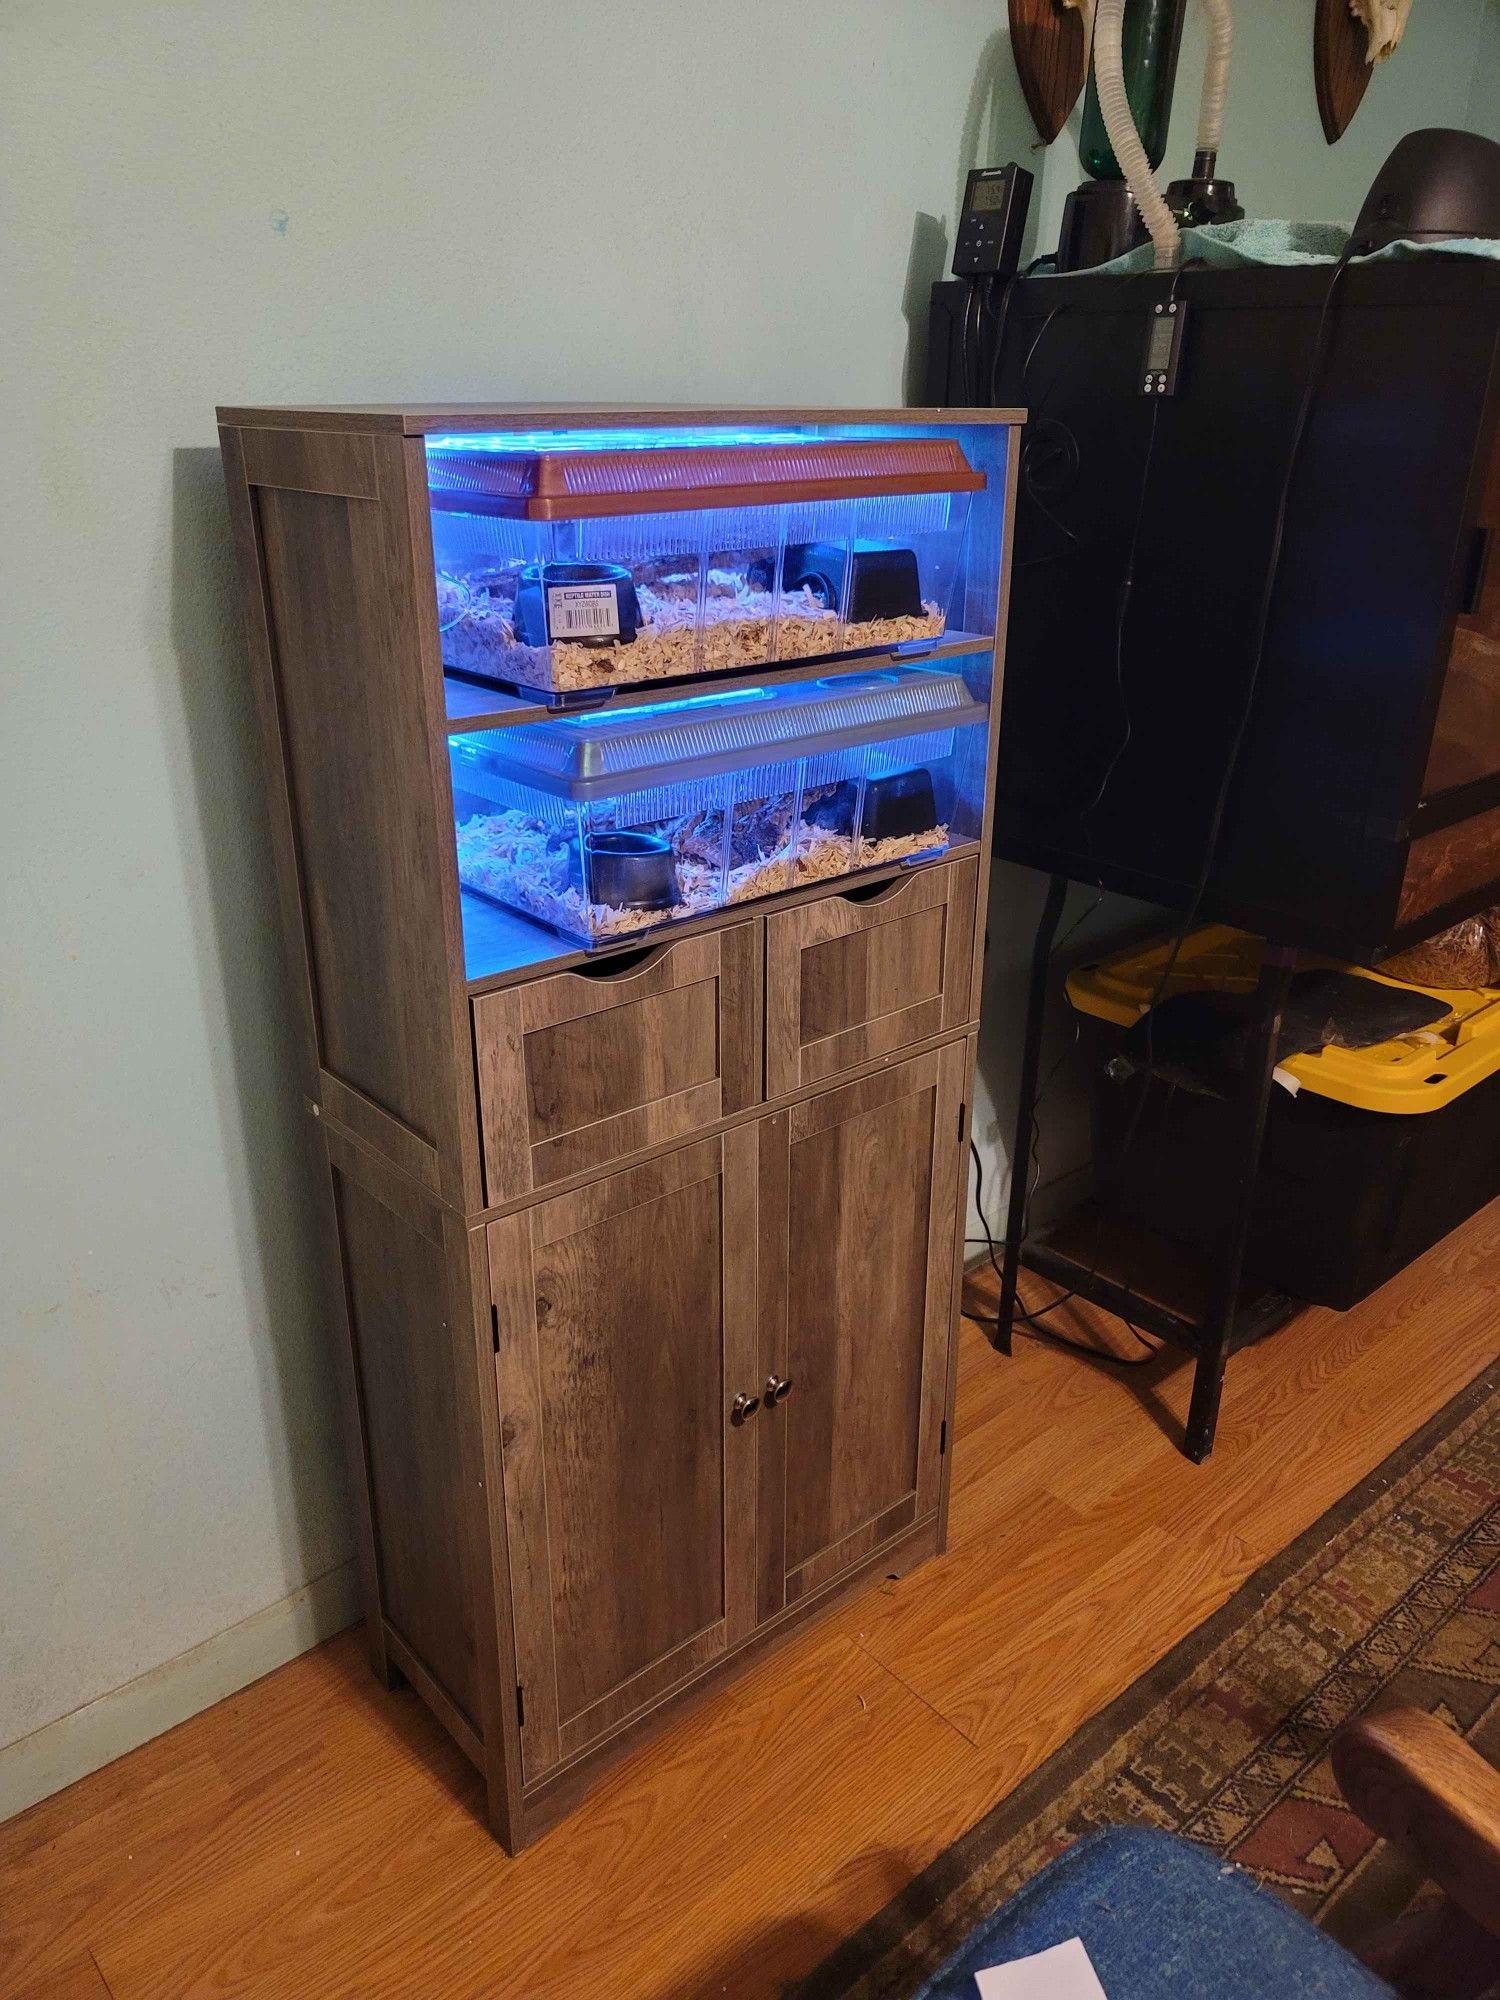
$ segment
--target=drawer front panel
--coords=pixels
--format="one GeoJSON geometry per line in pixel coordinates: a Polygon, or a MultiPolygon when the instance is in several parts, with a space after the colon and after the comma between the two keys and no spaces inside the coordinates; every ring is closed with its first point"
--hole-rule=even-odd
{"type": "Polygon", "coordinates": [[[867,901],[836,894],[767,918],[766,1074],[768,1095],[774,1097],[832,1077],[965,1024],[969,1011],[978,863],[967,858],[898,880],[867,901]]]}
{"type": "Polygon", "coordinates": [[[493,1206],[622,1159],[639,1150],[688,1136],[760,1100],[761,1042],[761,927],[754,921],[659,947],[621,970],[563,974],[478,997],[473,1007],[486,1197],[493,1206]]]}

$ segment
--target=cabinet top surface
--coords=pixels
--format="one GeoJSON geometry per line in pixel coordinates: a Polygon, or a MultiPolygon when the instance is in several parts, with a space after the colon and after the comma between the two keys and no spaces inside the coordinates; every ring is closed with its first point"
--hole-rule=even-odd
{"type": "Polygon", "coordinates": [[[669,417],[682,426],[762,423],[773,419],[780,424],[903,424],[950,427],[961,425],[1017,426],[1025,421],[1026,411],[1018,408],[789,408],[782,406],[693,406],[662,404],[612,407],[581,403],[571,404],[380,404],[301,406],[220,406],[217,413],[220,424],[244,428],[320,429],[422,435],[430,432],[527,430],[539,427],[605,429],[669,417]]]}

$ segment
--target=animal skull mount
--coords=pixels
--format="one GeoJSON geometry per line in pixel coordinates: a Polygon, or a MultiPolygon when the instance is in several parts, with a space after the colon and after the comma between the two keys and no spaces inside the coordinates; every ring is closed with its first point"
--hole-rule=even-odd
{"type": "Polygon", "coordinates": [[[1412,0],[1317,0],[1314,24],[1314,71],[1317,100],[1325,136],[1331,145],[1340,138],[1357,111],[1376,66],[1387,61],[1401,42],[1412,0]]]}
{"type": "Polygon", "coordinates": [[[1087,76],[1095,0],[1008,0],[1011,52],[1021,87],[1042,144],[1050,144],[1062,127],[1078,97],[1087,76]]]}
{"type": "Polygon", "coordinates": [[[1349,0],[1350,13],[1365,26],[1367,40],[1366,62],[1372,66],[1389,60],[1399,45],[1406,27],[1412,0],[1349,0]]]}

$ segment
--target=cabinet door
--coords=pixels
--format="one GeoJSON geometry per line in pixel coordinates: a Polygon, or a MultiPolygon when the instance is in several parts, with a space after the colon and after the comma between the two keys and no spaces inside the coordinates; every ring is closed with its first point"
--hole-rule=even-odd
{"type": "Polygon", "coordinates": [[[759,1101],[761,1081],[762,944],[758,920],[656,946],[639,959],[613,960],[479,996],[473,1006],[486,1196],[493,1206],[584,1172],[606,1169],[633,1152],[692,1135],[759,1101]]]}
{"type": "Polygon", "coordinates": [[[938,1508],[942,1481],[941,1435],[954,1314],[965,1044],[957,1044],[767,1117],[760,1125],[760,1323],[762,1376],[790,1386],[758,1414],[758,1611],[763,1619],[825,1583],[938,1508]]]}
{"type": "Polygon", "coordinates": [[[767,917],[766,1079],[768,1097],[779,1097],[964,1025],[970,1013],[978,863],[974,858],[961,858],[882,885],[872,896],[866,891],[837,892],[767,917]]]}
{"type": "Polygon", "coordinates": [[[752,1125],[671,1153],[489,1225],[487,1233],[496,1324],[504,1493],[521,1707],[523,1776],[528,1784],[577,1754],[733,1645],[754,1623],[754,1425],[735,1419],[734,1398],[757,1393],[754,1299],[756,1128],[752,1125]]]}

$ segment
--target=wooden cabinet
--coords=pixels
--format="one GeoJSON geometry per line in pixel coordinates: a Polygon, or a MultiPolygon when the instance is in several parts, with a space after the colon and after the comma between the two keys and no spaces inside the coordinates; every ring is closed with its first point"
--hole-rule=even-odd
{"type": "Polygon", "coordinates": [[[966,1050],[961,1042],[490,1223],[488,1234],[524,1775],[530,1785],[608,1736],[805,1596],[827,1585],[938,1511],[954,1299],[954,1250],[966,1050]]]}
{"type": "MultiPolygon", "coordinates": [[[[841,881],[788,869],[793,888],[693,916],[647,944],[625,931],[593,955],[494,906],[484,970],[466,955],[449,737],[497,725],[496,697],[443,676],[424,440],[429,434],[566,428],[563,412],[342,410],[229,412],[221,432],[262,733],[284,930],[304,1027],[304,1085],[328,1208],[330,1318],[337,1332],[371,1662],[388,1685],[406,1679],[485,1776],[490,1824],[512,1850],[539,1836],[622,1753],[869,1574],[904,1570],[942,1547],[970,1073],[989,820],[949,811],[944,857],[887,861],[841,881]]],[[[999,665],[990,641],[1014,474],[1010,413],[974,413],[968,441],[987,481],[973,496],[966,547],[982,549],[953,590],[964,624],[939,643],[985,705],[999,665]]],[[[971,797],[994,766],[994,713],[971,727],[971,797]]],[[[850,787],[842,765],[818,778],[829,811],[850,787]]],[[[769,679],[823,672],[811,663],[756,669],[769,679]]],[[[883,424],[933,426],[934,413],[892,412],[883,424]]],[[[516,697],[511,704],[546,727],[551,713],[516,697]]],[[[788,417],[814,431],[837,412],[788,417]]],[[[566,870],[568,834],[545,850],[566,870]]]]}
{"type": "Polygon", "coordinates": [[[536,1782],[698,1674],[788,1605],[830,1582],[938,1510],[954,1304],[954,1240],[967,1051],[963,1042],[549,1200],[487,1226],[525,1782],[536,1782]]]}

